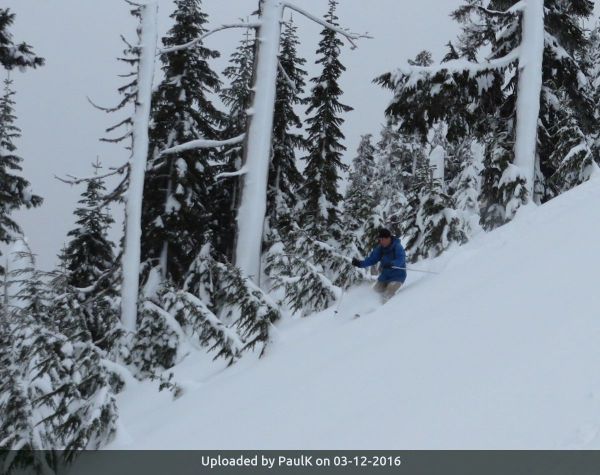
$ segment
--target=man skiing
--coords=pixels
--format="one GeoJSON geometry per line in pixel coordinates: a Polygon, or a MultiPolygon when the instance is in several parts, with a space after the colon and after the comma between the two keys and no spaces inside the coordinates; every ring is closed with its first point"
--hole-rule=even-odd
{"type": "Polygon", "coordinates": [[[375,247],[369,256],[362,261],[354,258],[351,264],[357,267],[364,268],[374,265],[381,261],[381,272],[373,289],[382,295],[384,302],[390,299],[402,285],[406,279],[406,260],[405,251],[398,238],[394,237],[390,231],[385,228],[381,228],[378,232],[378,237],[379,245],[375,247]]]}

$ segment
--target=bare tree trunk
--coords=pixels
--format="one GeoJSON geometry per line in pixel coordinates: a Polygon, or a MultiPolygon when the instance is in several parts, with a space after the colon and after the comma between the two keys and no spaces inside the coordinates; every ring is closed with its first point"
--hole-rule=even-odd
{"type": "Polygon", "coordinates": [[[260,0],[260,24],[257,35],[256,73],[254,83],[254,98],[249,123],[246,146],[244,148],[244,167],[246,171],[242,181],[241,200],[238,210],[237,221],[238,228],[235,255],[235,264],[257,284],[260,278],[260,261],[263,229],[265,217],[269,165],[271,154],[271,143],[278,64],[278,57],[283,6],[280,0],[260,0]]]}
{"type": "Polygon", "coordinates": [[[148,133],[151,104],[152,90],[157,44],[157,18],[158,6],[155,2],[140,7],[140,30],[139,34],[140,46],[140,57],[138,67],[138,87],[133,124],[133,140],[129,171],[129,185],[126,197],[125,216],[125,240],[122,261],[123,280],[121,294],[121,316],[123,325],[126,330],[132,332],[136,330],[137,307],[139,288],[139,281],[141,245],[141,219],[143,190],[147,159],[149,138],[148,133]]]}
{"type": "Polygon", "coordinates": [[[516,122],[515,159],[514,163],[520,170],[527,182],[528,199],[533,199],[537,145],[537,132],[542,84],[542,73],[545,29],[544,24],[544,0],[525,0],[525,5],[522,15],[522,39],[519,49],[519,70],[518,89],[516,109],[516,122]]]}

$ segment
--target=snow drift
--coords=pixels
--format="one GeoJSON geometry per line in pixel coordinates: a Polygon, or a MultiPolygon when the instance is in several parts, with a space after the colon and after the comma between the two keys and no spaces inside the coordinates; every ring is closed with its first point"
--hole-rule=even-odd
{"type": "Polygon", "coordinates": [[[266,357],[261,360],[248,356],[231,369],[215,365],[206,355],[192,354],[173,371],[186,392],[175,402],[167,392],[157,393],[156,384],[142,383],[126,391],[120,398],[121,416],[119,435],[110,448],[151,449],[524,449],[600,448],[600,297],[598,292],[600,212],[600,179],[595,179],[539,207],[530,206],[521,210],[514,221],[492,233],[479,235],[467,245],[452,250],[437,259],[420,263],[414,267],[441,272],[437,275],[411,273],[402,291],[385,305],[378,308],[369,288],[362,286],[345,293],[336,317],[333,308],[305,319],[283,321],[278,327],[276,339],[266,357]],[[352,318],[356,311],[362,312],[361,318],[352,318]]]}

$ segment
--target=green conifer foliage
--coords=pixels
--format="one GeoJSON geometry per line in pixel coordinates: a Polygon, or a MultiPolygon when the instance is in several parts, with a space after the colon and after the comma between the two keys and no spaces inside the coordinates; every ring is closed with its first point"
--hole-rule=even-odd
{"type": "MultiPolygon", "coordinates": [[[[8,78],[4,83],[4,93],[0,100],[0,242],[8,243],[21,233],[21,228],[11,217],[12,213],[22,208],[38,207],[42,202],[42,198],[31,193],[29,182],[20,175],[22,159],[16,153],[15,141],[20,137],[20,130],[15,124],[14,107],[15,103],[13,97],[15,93],[11,87],[12,83],[8,78]]],[[[4,267],[0,264],[0,275],[4,273],[4,267]]],[[[3,12],[0,8],[0,20],[3,12]]]]}
{"type": "MultiPolygon", "coordinates": [[[[340,50],[342,42],[334,31],[326,28],[321,32],[321,39],[317,52],[319,59],[315,62],[323,67],[320,75],[311,79],[313,86],[309,100],[307,126],[309,150],[306,157],[305,180],[301,195],[303,200],[303,228],[316,238],[322,238],[325,234],[337,238],[341,236],[340,210],[339,206],[342,199],[339,189],[340,174],[347,168],[342,162],[342,154],[346,149],[342,142],[344,138],[340,128],[344,121],[341,114],[353,110],[350,106],[342,104],[340,100],[342,93],[339,84],[339,78],[346,69],[339,60],[340,50]]],[[[338,25],[335,12],[338,1],[329,0],[329,8],[325,18],[330,23],[338,25]]]]}

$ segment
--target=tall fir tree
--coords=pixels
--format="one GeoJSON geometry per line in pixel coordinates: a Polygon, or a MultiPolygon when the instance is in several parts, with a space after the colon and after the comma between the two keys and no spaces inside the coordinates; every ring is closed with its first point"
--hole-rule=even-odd
{"type": "Polygon", "coordinates": [[[356,257],[366,254],[371,240],[368,237],[372,214],[379,204],[373,192],[373,183],[376,178],[377,169],[375,159],[376,148],[372,143],[372,134],[367,134],[362,136],[357,150],[357,154],[352,163],[349,175],[349,181],[344,198],[343,215],[344,230],[342,239],[344,246],[348,248],[349,256],[356,257]]]}
{"type": "Polygon", "coordinates": [[[367,134],[362,136],[357,151],[357,153],[352,163],[349,175],[349,181],[344,200],[344,212],[345,230],[352,232],[356,232],[368,218],[375,204],[374,198],[370,191],[370,187],[375,178],[375,147],[372,143],[372,134],[367,134]]]}
{"type": "Polygon", "coordinates": [[[267,195],[267,230],[271,229],[280,234],[289,226],[294,214],[293,210],[297,200],[296,195],[302,183],[302,176],[297,167],[296,152],[300,150],[305,150],[307,144],[301,132],[302,121],[293,108],[307,102],[301,98],[305,84],[304,78],[307,74],[302,68],[306,61],[298,56],[297,47],[299,43],[296,26],[291,18],[285,23],[282,33],[279,59],[281,67],[278,74],[272,140],[272,157],[270,161],[267,195]]]}
{"type": "MultiPolygon", "coordinates": [[[[16,155],[16,147],[14,143],[20,136],[20,129],[15,125],[14,104],[13,97],[15,93],[11,88],[12,82],[7,78],[4,83],[4,93],[0,101],[0,228],[0,242],[9,243],[17,235],[21,233],[20,226],[10,217],[13,212],[22,208],[29,208],[39,206],[42,202],[42,198],[31,193],[29,182],[17,173],[21,171],[22,158],[16,155]]],[[[0,275],[4,273],[4,267],[0,264],[0,275]]]]}
{"type": "MultiPolygon", "coordinates": [[[[106,189],[103,178],[99,177],[87,181],[86,189],[78,202],[79,206],[74,212],[76,219],[76,227],[67,234],[70,240],[65,249],[64,256],[66,263],[66,269],[69,274],[69,284],[78,287],[87,287],[92,285],[110,269],[114,266],[115,256],[113,251],[114,245],[108,238],[108,232],[114,221],[109,211],[102,207],[106,189]]],[[[95,177],[102,168],[98,159],[93,165],[95,177]]]]}
{"type": "MultiPolygon", "coordinates": [[[[265,256],[265,269],[273,289],[283,289],[282,303],[288,304],[292,311],[304,315],[327,307],[341,295],[342,289],[363,278],[363,272],[352,267],[349,259],[342,251],[342,196],[339,191],[340,173],[348,168],[341,161],[345,146],[341,143],[344,138],[340,128],[344,121],[340,114],[353,109],[338,101],[342,93],[338,81],[345,68],[339,60],[341,41],[333,30],[326,28],[322,32],[317,52],[319,59],[315,62],[323,67],[321,74],[311,79],[313,86],[308,100],[307,119],[307,156],[303,158],[306,162],[302,187],[298,191],[299,201],[295,209],[300,220],[290,220],[289,233],[284,240],[271,246],[265,256]]],[[[336,0],[330,0],[325,20],[337,26],[336,0]]]]}
{"type": "MultiPolygon", "coordinates": [[[[341,235],[340,212],[339,206],[342,199],[339,188],[340,173],[346,170],[346,166],[342,163],[342,153],[347,149],[343,144],[344,136],[340,128],[344,121],[340,114],[354,110],[350,106],[342,104],[339,100],[342,93],[339,84],[339,78],[346,69],[341,63],[339,59],[342,42],[334,31],[326,28],[321,32],[321,39],[317,53],[320,57],[315,63],[323,67],[320,75],[311,79],[313,85],[307,111],[308,119],[306,119],[309,146],[304,173],[305,179],[301,194],[303,202],[302,218],[304,229],[314,237],[332,236],[339,239],[341,235]]],[[[329,23],[337,25],[338,18],[335,13],[338,2],[334,0],[329,0],[329,8],[325,18],[329,23]]]]}
{"type": "MultiPolygon", "coordinates": [[[[218,52],[207,48],[199,41],[192,47],[162,55],[164,78],[154,94],[150,136],[151,141],[149,163],[145,181],[142,223],[144,234],[142,238],[142,259],[148,267],[160,266],[163,277],[181,285],[185,279],[185,275],[195,256],[211,234],[217,249],[224,250],[232,236],[222,232],[214,201],[215,181],[214,170],[210,163],[216,159],[214,149],[199,149],[164,155],[162,150],[197,139],[219,139],[224,117],[212,102],[211,94],[218,93],[221,84],[218,75],[210,68],[209,61],[219,56],[218,52]]],[[[200,0],[177,0],[172,18],[175,23],[163,40],[165,47],[184,44],[199,37],[206,32],[207,15],[203,12],[200,0]]]]}
{"type": "MultiPolygon", "coordinates": [[[[76,227],[66,234],[70,239],[60,256],[61,270],[66,277],[68,286],[79,290],[81,297],[80,306],[87,330],[91,335],[92,342],[104,350],[111,350],[120,334],[119,315],[117,300],[118,274],[118,264],[113,251],[114,245],[108,237],[109,228],[114,222],[108,210],[103,205],[106,189],[103,178],[99,177],[87,181],[86,189],[79,201],[79,206],[74,213],[76,217],[76,227]]],[[[93,164],[96,177],[101,167],[99,161],[93,164]]]]}
{"type": "MultiPolygon", "coordinates": [[[[251,106],[255,45],[256,40],[253,31],[247,28],[242,39],[230,58],[228,66],[224,69],[223,74],[229,81],[229,86],[221,89],[220,96],[223,103],[228,109],[224,130],[226,136],[231,137],[238,136],[246,132],[248,120],[248,110],[251,106]]],[[[219,196],[217,203],[220,207],[219,213],[222,217],[221,222],[223,227],[222,232],[234,236],[236,232],[235,219],[240,192],[240,177],[231,177],[220,181],[219,196]]],[[[224,149],[222,163],[219,170],[227,173],[234,173],[242,167],[243,157],[243,147],[237,144],[224,149]]],[[[230,246],[225,249],[225,254],[230,261],[233,257],[233,242],[229,242],[230,246]]]]}
{"type": "MultiPolygon", "coordinates": [[[[390,116],[383,127],[377,146],[377,160],[375,177],[370,187],[370,194],[374,199],[376,204],[366,224],[363,255],[367,253],[375,242],[376,231],[382,227],[388,228],[406,244],[406,224],[407,216],[413,216],[416,210],[411,209],[409,199],[412,191],[419,180],[418,173],[427,163],[426,147],[421,138],[417,134],[404,132],[397,120],[390,116]]],[[[428,54],[420,53],[416,60],[429,58],[428,54]]]]}

